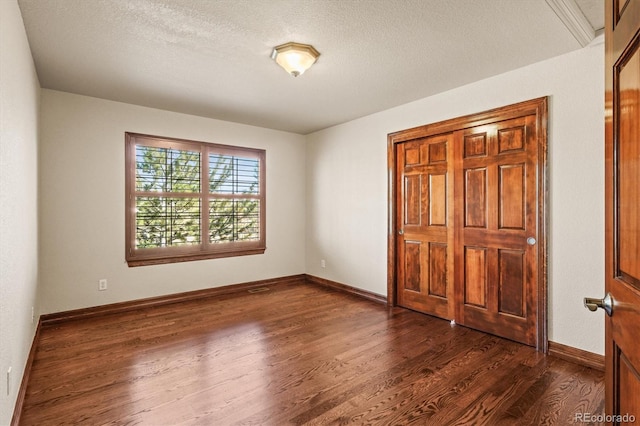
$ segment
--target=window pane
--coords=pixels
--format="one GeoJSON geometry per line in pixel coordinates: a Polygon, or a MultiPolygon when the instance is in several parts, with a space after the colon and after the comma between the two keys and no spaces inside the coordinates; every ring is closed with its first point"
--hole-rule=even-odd
{"type": "Polygon", "coordinates": [[[136,145],[136,191],[150,192],[154,191],[167,192],[200,192],[200,152],[142,146],[136,145]]]}
{"type": "Polygon", "coordinates": [[[137,266],[264,253],[265,248],[265,224],[264,164],[266,154],[264,150],[213,144],[132,133],[126,133],[127,194],[126,199],[126,237],[127,241],[126,260],[130,266],[137,266]]]}
{"type": "Polygon", "coordinates": [[[248,200],[219,199],[210,201],[209,208],[210,212],[209,239],[210,243],[222,243],[236,241],[256,241],[260,239],[260,201],[252,199],[248,200]]]}
{"type": "Polygon", "coordinates": [[[259,194],[259,160],[252,158],[243,158],[227,155],[209,154],[209,178],[210,182],[209,189],[209,193],[228,194],[259,194]]]}
{"type": "Polygon", "coordinates": [[[195,245],[200,243],[200,198],[194,198],[136,197],[136,248],[153,248],[174,246],[195,245]]]}

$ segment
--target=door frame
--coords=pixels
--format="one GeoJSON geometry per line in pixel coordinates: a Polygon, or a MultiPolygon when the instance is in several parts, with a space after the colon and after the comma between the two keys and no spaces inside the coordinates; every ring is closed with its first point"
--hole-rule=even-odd
{"type": "Polygon", "coordinates": [[[536,349],[544,353],[548,353],[548,297],[547,293],[548,277],[548,237],[549,209],[548,160],[548,96],[526,101],[477,113],[412,128],[388,134],[387,153],[388,197],[387,301],[388,307],[397,306],[397,237],[399,228],[396,222],[396,204],[398,195],[396,189],[396,150],[397,144],[417,139],[493,123],[532,114],[536,115],[536,123],[539,155],[537,173],[538,207],[539,215],[537,223],[538,229],[538,284],[537,340],[536,349]]]}

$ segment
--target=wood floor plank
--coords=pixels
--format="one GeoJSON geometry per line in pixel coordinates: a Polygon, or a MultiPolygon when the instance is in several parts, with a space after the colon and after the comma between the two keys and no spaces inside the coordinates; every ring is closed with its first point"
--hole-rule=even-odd
{"type": "Polygon", "coordinates": [[[565,424],[579,412],[603,413],[603,373],[540,354],[532,348],[400,308],[388,308],[381,304],[303,282],[271,285],[265,292],[228,294],[84,319],[55,323],[41,329],[21,415],[22,425],[110,424],[143,425],[209,425],[442,424],[565,424]]]}

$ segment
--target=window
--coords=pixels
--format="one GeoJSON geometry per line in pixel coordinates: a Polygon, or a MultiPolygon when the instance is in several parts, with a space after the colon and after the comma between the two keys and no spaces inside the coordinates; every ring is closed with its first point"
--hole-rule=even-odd
{"type": "Polygon", "coordinates": [[[261,150],[166,138],[130,133],[126,133],[126,260],[130,266],[177,262],[265,253],[265,151],[261,150]]]}

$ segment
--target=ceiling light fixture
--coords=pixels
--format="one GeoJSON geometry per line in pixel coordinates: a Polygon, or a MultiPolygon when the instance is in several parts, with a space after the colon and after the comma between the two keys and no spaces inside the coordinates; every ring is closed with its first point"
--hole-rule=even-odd
{"type": "Polygon", "coordinates": [[[292,76],[296,77],[302,74],[316,62],[320,54],[312,45],[290,42],[275,47],[270,57],[273,59],[292,76]]]}

